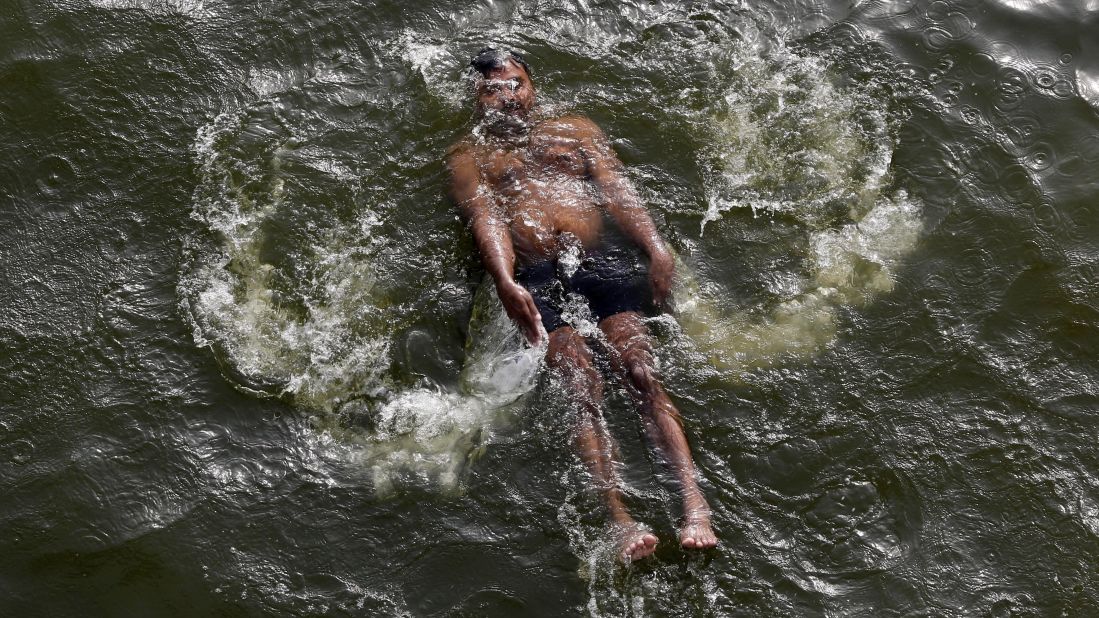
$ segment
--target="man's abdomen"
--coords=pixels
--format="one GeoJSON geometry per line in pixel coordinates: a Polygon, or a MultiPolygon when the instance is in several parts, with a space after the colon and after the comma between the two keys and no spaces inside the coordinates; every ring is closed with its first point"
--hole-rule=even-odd
{"type": "Polygon", "coordinates": [[[567,202],[552,205],[523,203],[512,209],[510,227],[515,250],[524,262],[530,262],[555,259],[559,253],[579,242],[582,249],[593,249],[599,245],[603,227],[602,216],[598,207],[589,201],[585,203],[567,202]]]}

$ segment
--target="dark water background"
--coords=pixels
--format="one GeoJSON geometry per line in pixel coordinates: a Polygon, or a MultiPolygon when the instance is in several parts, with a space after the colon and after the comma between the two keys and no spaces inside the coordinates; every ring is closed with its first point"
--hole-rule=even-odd
{"type": "Polygon", "coordinates": [[[1089,1],[622,3],[600,2],[271,3],[100,0],[93,2],[2,2],[0,32],[0,614],[13,616],[374,615],[448,616],[1095,615],[1099,612],[1099,432],[1095,423],[1099,378],[1099,5],[1089,1]],[[674,495],[641,445],[639,427],[623,397],[611,398],[607,417],[623,448],[633,507],[663,538],[654,560],[625,571],[603,553],[601,516],[567,445],[569,416],[552,384],[542,384],[502,412],[460,385],[478,275],[469,240],[443,197],[442,152],[469,125],[461,69],[469,55],[490,40],[527,53],[547,105],[588,114],[604,127],[693,280],[680,290],[681,324],[659,321],[661,367],[683,408],[722,546],[696,558],[674,548],[674,495]]]}

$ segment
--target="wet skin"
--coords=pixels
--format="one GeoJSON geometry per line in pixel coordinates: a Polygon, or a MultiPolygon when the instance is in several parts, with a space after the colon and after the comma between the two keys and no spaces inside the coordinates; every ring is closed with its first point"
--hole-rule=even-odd
{"type": "MultiPolygon", "coordinates": [[[[605,218],[612,220],[627,238],[641,248],[650,260],[649,272],[656,306],[666,306],[674,272],[674,261],[600,129],[589,119],[577,116],[542,119],[534,118],[534,86],[523,67],[511,61],[478,80],[475,107],[481,121],[477,131],[453,147],[446,160],[451,177],[450,194],[470,226],[483,263],[493,277],[504,309],[534,345],[548,336],[547,364],[564,383],[577,409],[576,448],[604,498],[617,539],[619,556],[625,563],[652,554],[658,538],[628,514],[616,469],[616,447],[601,416],[604,382],[595,366],[589,342],[569,325],[545,334],[532,295],[514,280],[515,267],[555,258],[573,245],[593,250],[603,239],[605,218]]],[[[679,481],[683,502],[684,522],[680,529],[680,543],[684,548],[703,549],[718,544],[710,523],[710,510],[695,480],[697,475],[678,411],[655,372],[651,339],[640,313],[622,312],[603,319],[599,324],[612,365],[638,404],[649,440],[679,481]]]]}

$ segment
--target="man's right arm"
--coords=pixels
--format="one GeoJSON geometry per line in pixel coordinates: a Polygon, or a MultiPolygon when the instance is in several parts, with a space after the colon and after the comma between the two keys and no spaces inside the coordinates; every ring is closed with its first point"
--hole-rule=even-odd
{"type": "Polygon", "coordinates": [[[509,317],[516,322],[520,329],[531,343],[538,344],[541,338],[541,317],[529,292],[514,281],[515,256],[508,221],[481,181],[480,169],[473,153],[465,146],[459,145],[448,155],[447,166],[450,173],[450,197],[470,226],[484,266],[494,280],[499,297],[509,317]]]}

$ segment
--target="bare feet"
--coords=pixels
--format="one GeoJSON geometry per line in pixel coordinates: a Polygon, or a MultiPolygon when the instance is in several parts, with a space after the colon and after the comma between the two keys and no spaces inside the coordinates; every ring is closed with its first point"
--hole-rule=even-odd
{"type": "Polygon", "coordinates": [[[684,522],[680,530],[680,539],[682,547],[688,549],[708,549],[716,546],[718,542],[717,538],[711,527],[709,510],[704,508],[687,511],[684,517],[684,522]]]}
{"type": "Polygon", "coordinates": [[[651,555],[654,551],[658,541],[657,537],[644,525],[633,521],[612,524],[618,537],[618,557],[622,562],[627,564],[631,562],[651,555]]]}

